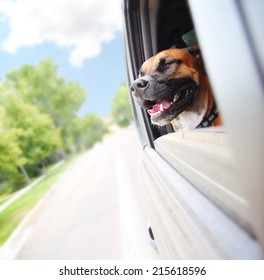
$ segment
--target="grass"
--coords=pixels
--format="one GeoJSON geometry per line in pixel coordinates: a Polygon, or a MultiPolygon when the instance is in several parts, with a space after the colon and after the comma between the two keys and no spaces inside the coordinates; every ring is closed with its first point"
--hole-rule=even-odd
{"type": "Polygon", "coordinates": [[[7,195],[6,197],[2,199],[0,197],[0,206],[6,202],[10,197],[11,199],[11,196],[7,195]]]}
{"type": "Polygon", "coordinates": [[[33,188],[26,193],[17,200],[12,204],[0,213],[0,246],[4,244],[4,243],[16,228],[23,219],[30,211],[40,200],[43,196],[51,187],[59,177],[63,171],[71,165],[74,159],[75,158],[70,158],[61,165],[61,166],[54,170],[50,171],[46,178],[44,179],[33,188]]]}

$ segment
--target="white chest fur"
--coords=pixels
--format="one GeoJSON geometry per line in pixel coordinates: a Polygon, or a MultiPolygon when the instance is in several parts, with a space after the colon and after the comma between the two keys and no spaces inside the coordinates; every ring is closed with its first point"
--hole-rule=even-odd
{"type": "Polygon", "coordinates": [[[203,118],[206,113],[206,109],[204,109],[200,111],[199,114],[196,112],[191,112],[185,111],[176,117],[176,119],[171,122],[172,125],[175,131],[178,130],[189,130],[194,129],[200,124],[203,119],[203,118]]]}

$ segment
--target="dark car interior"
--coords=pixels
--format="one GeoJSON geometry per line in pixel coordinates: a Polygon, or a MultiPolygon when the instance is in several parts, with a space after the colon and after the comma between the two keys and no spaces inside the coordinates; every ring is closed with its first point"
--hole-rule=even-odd
{"type": "MultiPolygon", "coordinates": [[[[131,49],[133,49],[134,55],[134,60],[132,63],[136,66],[132,68],[139,70],[143,62],[150,57],[163,50],[171,48],[183,48],[198,44],[191,16],[189,10],[187,0],[174,1],[168,0],[158,1],[145,1],[127,1],[128,9],[127,20],[133,24],[128,31],[128,36],[131,36],[130,42],[132,43],[131,49]],[[137,13],[140,9],[141,13],[137,13]]],[[[172,126],[168,125],[164,127],[153,126],[150,122],[148,114],[143,110],[142,114],[144,117],[146,125],[148,129],[147,133],[152,142],[159,137],[165,134],[173,132],[172,126]]],[[[138,74],[138,73],[133,73],[135,79],[138,74]]]]}
{"type": "Polygon", "coordinates": [[[166,0],[161,2],[161,6],[158,12],[158,22],[157,20],[158,28],[158,32],[157,36],[158,40],[157,43],[157,47],[158,51],[159,51],[173,47],[179,48],[183,48],[197,43],[195,35],[193,31],[193,23],[189,11],[188,6],[186,1],[170,1],[166,0]]]}

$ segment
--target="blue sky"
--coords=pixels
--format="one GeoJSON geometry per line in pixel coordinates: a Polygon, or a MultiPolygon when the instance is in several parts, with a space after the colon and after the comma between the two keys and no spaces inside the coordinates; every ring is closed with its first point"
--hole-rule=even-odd
{"type": "Polygon", "coordinates": [[[68,3],[72,4],[73,0],[45,0],[50,3],[57,4],[58,11],[51,5],[44,6],[43,0],[18,0],[14,2],[10,0],[1,0],[0,7],[0,77],[4,78],[5,74],[23,64],[36,64],[41,60],[48,57],[52,59],[58,67],[58,75],[63,77],[68,81],[76,81],[86,90],[87,96],[86,101],[79,112],[80,116],[92,112],[105,117],[111,110],[111,101],[115,96],[121,83],[127,82],[121,21],[121,9],[119,0],[85,0],[74,0],[75,7],[66,7],[68,3]],[[61,16],[62,19],[70,17],[70,21],[58,20],[61,16]],[[113,9],[110,18],[109,9],[113,9]],[[52,10],[56,16],[52,17],[52,10]],[[7,5],[2,5],[3,1],[7,5]]]}

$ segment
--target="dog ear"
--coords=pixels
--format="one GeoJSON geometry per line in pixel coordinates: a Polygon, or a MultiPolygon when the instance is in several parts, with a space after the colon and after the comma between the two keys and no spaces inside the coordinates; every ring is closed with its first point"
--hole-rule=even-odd
{"type": "Polygon", "coordinates": [[[198,45],[195,45],[188,47],[183,50],[185,50],[191,55],[198,58],[201,58],[201,54],[200,49],[198,45]]]}
{"type": "Polygon", "coordinates": [[[191,55],[197,58],[201,61],[203,66],[202,67],[204,72],[206,73],[206,71],[202,56],[200,49],[198,45],[194,45],[189,47],[188,47],[183,50],[185,50],[191,55]]]}

